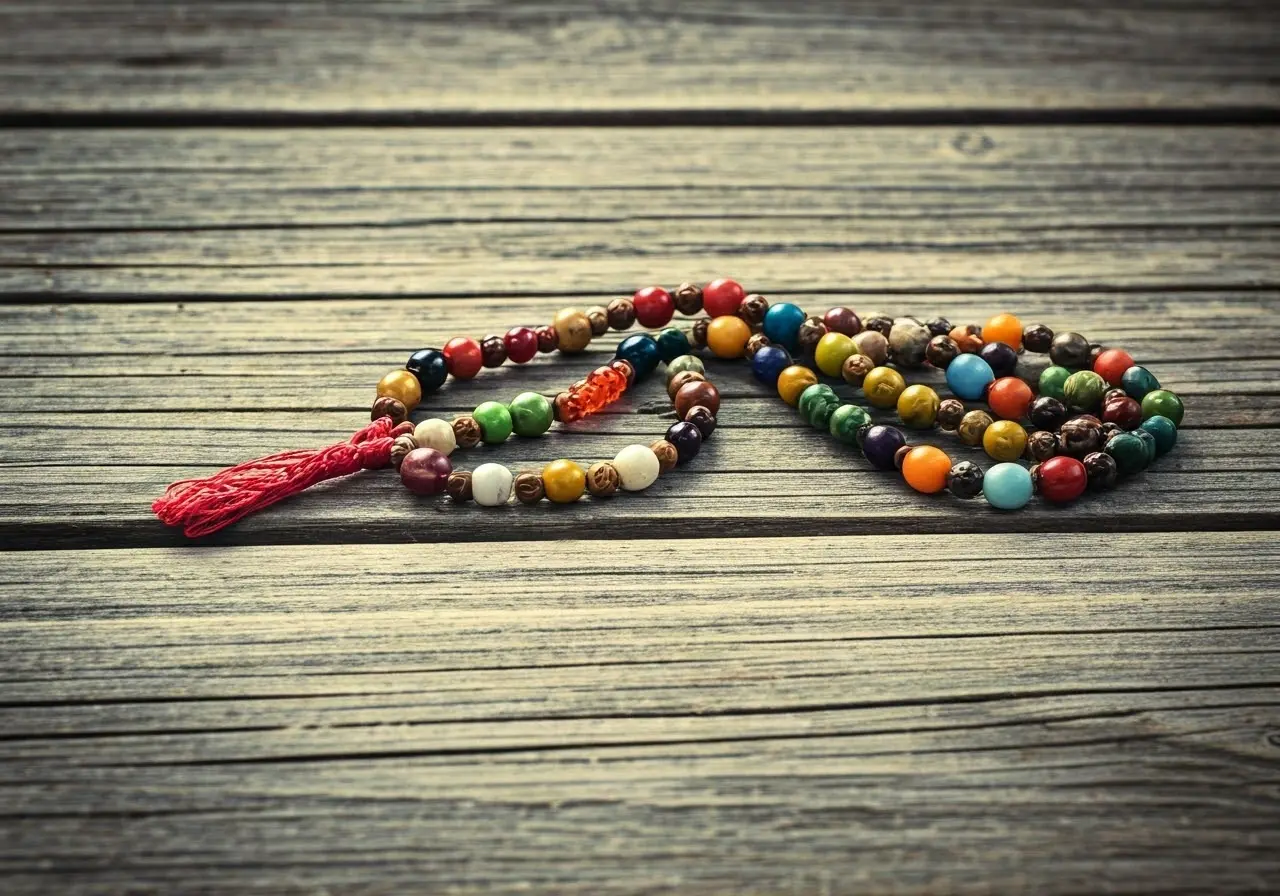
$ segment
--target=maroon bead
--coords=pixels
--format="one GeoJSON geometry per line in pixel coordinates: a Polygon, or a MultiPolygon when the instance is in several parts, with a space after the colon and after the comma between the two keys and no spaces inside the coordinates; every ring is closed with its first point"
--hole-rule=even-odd
{"type": "Polygon", "coordinates": [[[1125,431],[1135,430],[1142,422],[1143,416],[1141,406],[1138,401],[1126,395],[1113,398],[1104,403],[1102,414],[1102,422],[1115,424],[1125,431]]]}
{"type": "Polygon", "coordinates": [[[520,364],[526,363],[534,357],[537,352],[539,346],[537,333],[529,327],[515,327],[508,331],[503,338],[508,358],[515,363],[520,364]]]}
{"type": "Polygon", "coordinates": [[[712,383],[704,381],[691,381],[682,386],[676,393],[674,400],[675,409],[678,416],[682,421],[692,408],[700,405],[706,407],[713,414],[718,414],[720,403],[720,396],[718,390],[712,383]]]}
{"type": "Polygon", "coordinates": [[[826,311],[822,319],[829,331],[852,337],[862,330],[862,323],[858,316],[852,309],[838,305],[826,311]]]}
{"type": "Polygon", "coordinates": [[[555,327],[551,325],[545,325],[537,328],[536,332],[538,343],[538,351],[542,353],[550,353],[556,351],[559,346],[559,334],[555,327]]]}
{"type": "Polygon", "coordinates": [[[401,463],[400,472],[402,483],[412,492],[422,495],[431,495],[439,493],[445,489],[452,470],[451,464],[447,456],[437,450],[429,448],[417,448],[407,454],[401,463]]]}
{"type": "Polygon", "coordinates": [[[488,335],[481,341],[481,347],[483,366],[487,368],[493,368],[500,367],[507,360],[507,353],[503,337],[495,335],[488,335]]]}

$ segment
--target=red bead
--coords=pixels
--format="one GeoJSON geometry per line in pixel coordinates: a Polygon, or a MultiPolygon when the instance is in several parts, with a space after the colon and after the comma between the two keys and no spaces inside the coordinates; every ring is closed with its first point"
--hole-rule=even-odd
{"type": "Polygon", "coordinates": [[[703,290],[703,311],[712,318],[735,314],[746,295],[744,288],[734,280],[728,279],[717,279],[706,285],[703,290]]]}
{"type": "Polygon", "coordinates": [[[839,306],[830,309],[823,315],[823,320],[829,331],[843,334],[851,337],[858,334],[861,330],[861,321],[854,311],[846,307],[839,306]]]}
{"type": "Polygon", "coordinates": [[[527,362],[534,357],[538,349],[538,335],[533,329],[526,327],[515,327],[508,331],[504,337],[508,358],[515,363],[522,364],[527,362]]]}
{"type": "Polygon", "coordinates": [[[1121,349],[1106,349],[1097,356],[1093,366],[1094,371],[1100,375],[1112,386],[1120,386],[1124,372],[1134,365],[1134,360],[1130,354],[1121,349]]]}
{"type": "Polygon", "coordinates": [[[422,495],[436,494],[444,490],[452,469],[450,460],[442,453],[432,448],[417,448],[407,453],[400,465],[400,474],[403,484],[412,492],[422,495]]]}
{"type": "Polygon", "coordinates": [[[1125,431],[1131,431],[1137,428],[1142,422],[1143,418],[1141,406],[1137,400],[1127,396],[1116,396],[1104,402],[1102,416],[1102,422],[1115,424],[1125,431]]]}
{"type": "Polygon", "coordinates": [[[557,329],[551,325],[545,325],[537,328],[536,333],[538,341],[538,351],[542,353],[550,353],[556,351],[559,345],[559,335],[557,329]]]}
{"type": "Polygon", "coordinates": [[[635,293],[632,300],[635,308],[636,318],[642,326],[650,328],[662,327],[671,321],[675,311],[674,300],[668,291],[657,285],[641,289],[635,293]]]}
{"type": "Polygon", "coordinates": [[[1048,459],[1038,465],[1039,490],[1042,496],[1055,503],[1065,503],[1074,500],[1081,495],[1087,486],[1088,476],[1083,463],[1075,458],[1059,455],[1048,459]]]}
{"type": "Polygon", "coordinates": [[[988,388],[987,401],[994,412],[1003,419],[1017,421],[1022,419],[1026,416],[1034,396],[1030,386],[1018,377],[1007,376],[994,381],[988,388]]]}
{"type": "Polygon", "coordinates": [[[478,341],[470,337],[455,337],[445,344],[443,352],[449,371],[455,377],[461,379],[468,379],[474,377],[480,370],[483,365],[483,355],[481,347],[478,341]]]}

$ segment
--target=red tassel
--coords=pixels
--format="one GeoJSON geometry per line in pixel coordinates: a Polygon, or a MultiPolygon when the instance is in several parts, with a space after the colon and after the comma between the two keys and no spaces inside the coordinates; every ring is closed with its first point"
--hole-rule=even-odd
{"type": "Polygon", "coordinates": [[[213,533],[243,518],[323,481],[353,474],[362,470],[382,468],[390,464],[390,451],[396,436],[413,431],[413,423],[406,422],[395,425],[390,417],[383,416],[355,433],[348,441],[318,449],[288,451],[236,465],[207,478],[174,482],[151,507],[164,524],[182,526],[185,535],[194,538],[213,533]]]}

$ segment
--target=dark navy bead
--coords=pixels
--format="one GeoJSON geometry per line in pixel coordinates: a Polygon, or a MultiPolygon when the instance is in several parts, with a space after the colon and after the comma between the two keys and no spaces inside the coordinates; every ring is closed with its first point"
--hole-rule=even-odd
{"type": "Polygon", "coordinates": [[[635,334],[623,340],[618,346],[615,357],[630,362],[636,372],[637,380],[646,377],[656,369],[660,360],[660,352],[657,342],[647,334],[635,334]]]}
{"type": "Polygon", "coordinates": [[[446,380],[448,376],[448,366],[446,358],[442,352],[436,349],[429,348],[417,351],[410,356],[405,368],[416,377],[424,394],[437,390],[446,380]]]}
{"type": "Polygon", "coordinates": [[[780,373],[793,363],[789,354],[783,347],[775,345],[769,345],[761,348],[757,351],[752,360],[752,372],[757,379],[769,386],[776,386],[780,373]]]}
{"type": "Polygon", "coordinates": [[[1018,359],[1017,352],[1010,346],[1002,342],[989,342],[983,346],[980,352],[982,359],[986,361],[991,368],[995,377],[999,378],[1013,375],[1018,359]]]}
{"type": "Polygon", "coordinates": [[[686,421],[681,421],[670,426],[665,437],[668,442],[675,446],[677,453],[677,463],[683,463],[689,461],[697,455],[701,447],[703,437],[698,427],[693,423],[686,421]]]}
{"type": "Polygon", "coordinates": [[[691,346],[684,332],[674,327],[670,327],[661,331],[656,340],[661,360],[666,363],[691,352],[691,346]]]}
{"type": "Polygon", "coordinates": [[[873,425],[867,432],[862,442],[862,451],[873,466],[885,470],[895,470],[895,455],[899,448],[906,444],[906,439],[902,432],[895,427],[883,425],[873,425]]]}

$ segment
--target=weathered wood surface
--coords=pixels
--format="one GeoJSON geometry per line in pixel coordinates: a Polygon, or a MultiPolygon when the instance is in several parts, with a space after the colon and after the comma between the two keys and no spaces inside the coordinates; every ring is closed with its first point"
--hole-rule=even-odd
{"type": "Polygon", "coordinates": [[[118,0],[8,0],[0,9],[0,112],[198,112],[419,113],[657,111],[663,115],[682,110],[929,112],[953,116],[969,110],[1168,110],[1197,112],[1279,106],[1275,40],[1280,14],[1265,0],[1110,4],[1083,0],[966,0],[946,3],[860,4],[782,0],[717,0],[709,3],[470,0],[275,3],[258,0],[213,3],[118,0]]]}
{"type": "Polygon", "coordinates": [[[644,893],[959,891],[1098,892],[1155,889],[1244,893],[1273,883],[1280,838],[1275,631],[1280,628],[1280,557],[1271,534],[1168,534],[1157,551],[1148,536],[806,538],[484,545],[260,548],[78,552],[69,576],[66,551],[11,554],[0,590],[0,636],[9,647],[0,677],[1,871],[18,891],[348,891],[644,893]],[[1029,590],[1028,575],[1049,567],[1056,578],[1029,590]],[[604,554],[611,562],[585,576],[583,562],[604,554]]]}
{"type": "Polygon", "coordinates": [[[730,272],[762,290],[930,291],[1211,288],[1277,286],[1276,245],[1280,230],[1280,131],[1270,128],[989,128],[975,131],[943,127],[727,130],[708,141],[705,129],[667,129],[654,133],[643,129],[517,129],[18,131],[0,135],[0,290],[26,299],[73,296],[449,295],[627,293],[657,277],[699,279],[730,272]]]}

